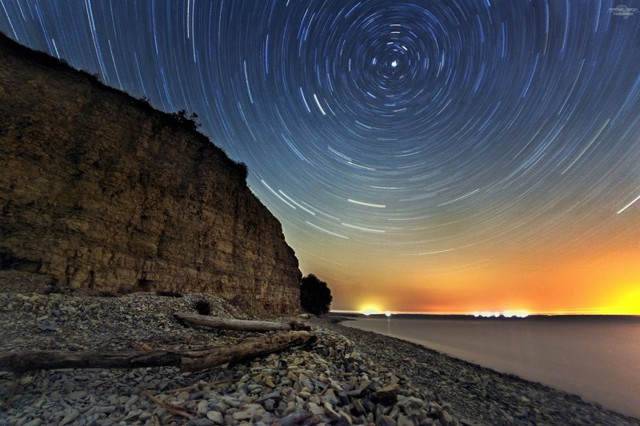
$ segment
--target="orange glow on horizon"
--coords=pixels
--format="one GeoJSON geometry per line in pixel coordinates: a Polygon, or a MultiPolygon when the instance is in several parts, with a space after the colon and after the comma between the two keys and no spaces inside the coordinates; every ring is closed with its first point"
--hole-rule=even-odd
{"type": "Polygon", "coordinates": [[[328,281],[334,295],[333,309],[356,312],[382,313],[387,310],[394,312],[416,312],[440,314],[471,314],[478,312],[526,311],[533,315],[538,314],[560,315],[564,314],[627,315],[640,315],[640,248],[633,250],[617,250],[613,248],[604,255],[586,250],[582,253],[568,252],[552,256],[534,250],[514,252],[507,256],[483,263],[467,270],[446,270],[447,264],[438,265],[440,269],[417,262],[412,263],[402,259],[406,263],[393,265],[385,271],[379,271],[375,265],[360,271],[361,280],[343,282],[338,276],[328,281]]]}
{"type": "Polygon", "coordinates": [[[374,315],[382,313],[384,311],[378,306],[380,305],[372,303],[368,302],[370,303],[365,303],[361,305],[357,311],[365,315],[374,315]]]}

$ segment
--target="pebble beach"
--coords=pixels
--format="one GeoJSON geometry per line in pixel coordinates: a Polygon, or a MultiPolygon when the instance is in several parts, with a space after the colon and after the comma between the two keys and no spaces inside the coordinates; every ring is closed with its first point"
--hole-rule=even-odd
{"type": "MultiPolygon", "coordinates": [[[[368,332],[352,329],[325,319],[297,319],[309,323],[316,338],[313,343],[242,362],[232,363],[201,371],[185,373],[174,367],[123,369],[64,369],[35,371],[17,375],[8,371],[0,371],[0,424],[15,425],[332,425],[529,425],[533,424],[640,425],[640,421],[583,401],[579,397],[449,357],[415,344],[368,332]]],[[[196,303],[206,302],[216,317],[248,319],[240,310],[213,296],[204,294],[162,295],[151,293],[136,293],[127,295],[41,294],[0,293],[0,351],[43,350],[86,351],[134,351],[196,349],[214,345],[231,345],[265,333],[219,330],[185,324],[174,319],[174,312],[196,312],[196,303]]]]}

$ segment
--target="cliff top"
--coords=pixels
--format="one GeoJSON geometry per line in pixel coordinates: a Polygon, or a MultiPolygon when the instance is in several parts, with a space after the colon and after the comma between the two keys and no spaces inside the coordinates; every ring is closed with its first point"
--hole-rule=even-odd
{"type": "Polygon", "coordinates": [[[184,110],[173,113],[164,112],[153,107],[146,98],[136,98],[124,91],[115,88],[101,82],[97,74],[92,74],[84,70],[74,68],[64,60],[56,58],[44,52],[35,50],[20,44],[0,31],[0,51],[10,53],[32,66],[41,68],[45,67],[52,71],[64,74],[72,80],[87,82],[93,87],[120,97],[122,102],[132,105],[144,112],[149,114],[160,120],[164,125],[190,133],[194,141],[200,144],[202,150],[211,150],[212,154],[218,155],[229,167],[237,169],[245,179],[248,175],[248,169],[245,163],[233,161],[224,150],[216,145],[206,136],[196,130],[198,126],[194,118],[187,116],[184,110]]]}

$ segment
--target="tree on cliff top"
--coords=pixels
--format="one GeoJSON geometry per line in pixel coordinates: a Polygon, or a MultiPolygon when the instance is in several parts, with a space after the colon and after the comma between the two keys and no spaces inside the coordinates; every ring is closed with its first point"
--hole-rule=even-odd
{"type": "Polygon", "coordinates": [[[195,130],[202,125],[199,123],[195,120],[199,117],[195,112],[188,116],[186,110],[182,109],[182,110],[172,114],[171,115],[176,122],[190,130],[195,130]]]}
{"type": "Polygon", "coordinates": [[[328,313],[332,299],[331,292],[327,285],[327,283],[320,280],[313,274],[310,274],[303,278],[300,287],[300,300],[302,308],[309,312],[318,316],[322,314],[328,313]]]}

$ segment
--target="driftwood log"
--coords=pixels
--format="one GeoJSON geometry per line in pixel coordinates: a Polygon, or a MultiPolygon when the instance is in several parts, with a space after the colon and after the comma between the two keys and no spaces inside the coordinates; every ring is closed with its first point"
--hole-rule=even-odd
{"type": "Polygon", "coordinates": [[[291,331],[262,336],[239,343],[239,344],[192,351],[187,350],[163,351],[95,352],[41,351],[0,351],[0,371],[11,371],[18,373],[35,370],[69,368],[129,368],[175,366],[180,367],[182,371],[195,371],[213,367],[232,362],[237,362],[280,351],[290,347],[308,343],[314,339],[313,334],[307,331],[291,331]]]}
{"type": "Polygon", "coordinates": [[[292,321],[288,323],[265,321],[230,319],[187,313],[175,313],[174,316],[178,319],[185,321],[192,324],[211,328],[222,329],[246,331],[274,331],[297,330],[310,330],[309,326],[300,322],[292,321]]]}

